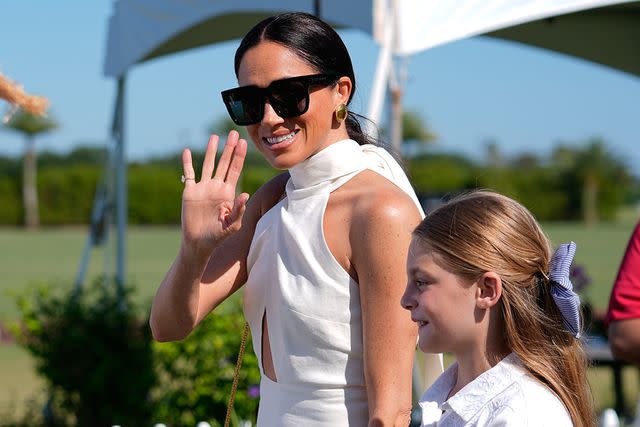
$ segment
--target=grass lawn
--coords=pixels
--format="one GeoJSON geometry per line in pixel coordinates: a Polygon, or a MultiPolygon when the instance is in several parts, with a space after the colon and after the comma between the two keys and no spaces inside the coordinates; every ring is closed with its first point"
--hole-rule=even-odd
{"type": "Polygon", "coordinates": [[[604,310],[607,306],[612,285],[615,279],[618,268],[634,226],[635,222],[622,222],[620,223],[608,223],[590,227],[577,223],[551,223],[543,224],[544,229],[554,245],[572,240],[576,242],[577,248],[574,263],[582,265],[593,281],[586,289],[582,296],[583,300],[589,300],[596,308],[604,310]]]}
{"type": "MultiPolygon", "coordinates": [[[[15,320],[18,314],[13,298],[9,294],[20,291],[34,284],[43,283],[69,287],[74,283],[87,236],[87,229],[82,227],[69,228],[44,229],[39,231],[27,232],[17,229],[0,229],[0,270],[2,274],[0,281],[0,321],[15,320]]],[[[136,285],[136,295],[140,302],[149,301],[177,252],[179,241],[179,227],[129,227],[127,239],[127,266],[129,283],[136,285]]],[[[104,272],[105,261],[111,266],[115,265],[115,253],[112,241],[106,249],[101,247],[92,250],[89,267],[86,277],[88,281],[104,272]]]]}
{"type": "Polygon", "coordinates": [[[25,349],[12,344],[0,345],[0,416],[22,410],[27,400],[34,398],[43,387],[43,381],[36,374],[33,360],[25,349]]]}
{"type": "MultiPolygon", "coordinates": [[[[12,298],[7,292],[19,292],[31,284],[38,283],[54,284],[58,286],[71,286],[76,276],[87,235],[86,227],[48,229],[32,232],[9,228],[0,228],[0,270],[2,274],[0,281],[0,321],[8,321],[17,318],[17,311],[12,298]]],[[[576,242],[578,247],[575,263],[583,264],[593,281],[584,294],[597,308],[606,309],[610,290],[621,258],[634,225],[630,220],[616,223],[605,223],[590,228],[578,223],[548,223],[542,225],[554,244],[572,240],[576,242]]],[[[176,254],[179,242],[179,227],[129,227],[127,239],[127,268],[129,281],[137,287],[137,297],[142,302],[147,302],[153,295],[157,286],[176,254]]],[[[87,275],[88,280],[104,271],[105,261],[111,265],[116,264],[112,243],[106,250],[102,247],[93,249],[87,275]]]]}
{"type": "MultiPolygon", "coordinates": [[[[8,228],[0,229],[0,272],[0,322],[14,321],[18,315],[13,299],[7,292],[23,292],[26,286],[36,283],[45,283],[54,286],[73,286],[87,234],[86,227],[48,229],[32,232],[8,228]]],[[[590,228],[578,223],[548,223],[542,225],[555,245],[573,239],[577,244],[578,248],[575,262],[584,266],[593,281],[583,295],[583,299],[589,299],[595,307],[602,310],[606,309],[611,286],[636,218],[631,218],[617,223],[604,223],[590,228]]],[[[130,227],[128,231],[127,249],[127,267],[129,282],[136,286],[136,298],[143,303],[148,303],[161,279],[175,256],[179,242],[179,227],[130,227]]],[[[26,397],[31,396],[41,387],[41,380],[34,374],[32,361],[27,353],[13,344],[0,345],[0,415],[12,403],[17,404],[26,397]]],[[[592,369],[589,374],[599,409],[613,404],[612,381],[608,370],[592,369]]],[[[103,272],[105,261],[111,265],[115,264],[113,244],[104,249],[100,248],[92,250],[91,262],[87,274],[88,280],[103,272]]],[[[625,371],[627,398],[631,405],[638,397],[638,378],[636,370],[630,368],[625,371]]]]}

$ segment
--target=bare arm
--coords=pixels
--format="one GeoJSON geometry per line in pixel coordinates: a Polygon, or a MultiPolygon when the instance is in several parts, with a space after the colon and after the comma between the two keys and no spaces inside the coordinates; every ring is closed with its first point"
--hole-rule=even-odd
{"type": "MultiPolygon", "coordinates": [[[[239,238],[233,235],[240,229],[248,194],[242,194],[236,197],[235,193],[236,185],[246,154],[246,141],[239,140],[237,132],[231,132],[216,169],[215,160],[219,138],[215,134],[210,138],[205,154],[201,179],[197,181],[192,163],[191,154],[188,149],[184,150],[182,157],[184,175],[186,179],[182,199],[182,212],[181,216],[182,230],[180,249],[177,256],[162,282],[153,301],[150,323],[154,337],[161,341],[175,340],[185,338],[197,323],[200,297],[201,279],[208,262],[215,262],[216,257],[212,255],[223,243],[227,238],[231,237],[231,243],[239,238]]],[[[220,284],[227,289],[230,283],[220,284]]],[[[237,258],[242,254],[237,250],[237,258]]]]}
{"type": "Polygon", "coordinates": [[[624,360],[628,362],[640,365],[640,319],[636,318],[632,319],[622,320],[611,322],[608,329],[609,343],[613,354],[616,359],[624,360]]]}
{"type": "Polygon", "coordinates": [[[401,307],[400,300],[406,284],[406,259],[412,230],[420,221],[419,213],[411,200],[406,195],[395,192],[384,192],[368,202],[356,217],[353,229],[353,259],[358,275],[362,308],[365,376],[369,405],[369,426],[407,426],[410,420],[411,406],[412,365],[415,351],[417,330],[408,312],[401,307]]]}
{"type": "Polygon", "coordinates": [[[609,344],[614,357],[636,364],[640,365],[640,318],[638,318],[638,308],[640,304],[640,222],[635,228],[630,238],[614,284],[610,298],[608,316],[610,323],[608,328],[609,344]]]}

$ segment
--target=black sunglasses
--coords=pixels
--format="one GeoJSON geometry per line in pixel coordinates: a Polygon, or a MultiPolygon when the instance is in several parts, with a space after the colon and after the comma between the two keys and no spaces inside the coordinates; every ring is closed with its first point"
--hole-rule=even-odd
{"type": "Polygon", "coordinates": [[[267,99],[274,110],[281,118],[289,118],[304,114],[309,109],[309,92],[311,87],[317,85],[329,85],[338,81],[337,76],[325,74],[316,74],[282,79],[271,82],[267,88],[261,88],[255,85],[245,86],[227,90],[220,93],[231,118],[238,125],[244,126],[258,123],[262,120],[264,113],[264,106],[267,99]]]}

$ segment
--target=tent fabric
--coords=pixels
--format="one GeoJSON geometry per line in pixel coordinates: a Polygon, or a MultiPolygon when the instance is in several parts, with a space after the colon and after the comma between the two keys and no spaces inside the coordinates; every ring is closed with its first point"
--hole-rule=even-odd
{"type": "MultiPolygon", "coordinates": [[[[186,1],[170,0],[116,0],[113,12],[109,20],[108,27],[106,57],[104,68],[105,75],[118,78],[134,65],[158,57],[198,47],[242,37],[250,28],[262,19],[278,13],[290,11],[314,12],[314,0],[279,0],[275,2],[266,2],[262,0],[244,0],[240,1],[226,0],[209,1],[205,0],[186,1]]],[[[336,26],[347,26],[356,28],[368,33],[372,33],[372,9],[370,0],[351,0],[347,2],[334,0],[320,2],[322,15],[324,19],[336,26]]]]}
{"type": "Polygon", "coordinates": [[[397,55],[409,55],[462,38],[488,33],[492,36],[519,41],[576,55],[640,75],[640,2],[613,0],[469,0],[444,1],[440,0],[324,0],[280,0],[276,2],[219,0],[215,1],[201,0],[184,1],[172,0],[116,0],[113,13],[109,21],[104,71],[107,76],[119,77],[136,64],[161,56],[214,43],[238,38],[262,18],[281,12],[295,10],[313,13],[316,1],[320,9],[320,16],[334,26],[355,28],[371,35],[376,42],[382,43],[384,30],[391,20],[389,6],[394,9],[397,29],[392,51],[397,55]],[[556,26],[548,25],[552,16],[556,26]]]}
{"type": "Polygon", "coordinates": [[[515,41],[538,47],[550,49],[614,68],[640,77],[640,1],[600,8],[531,22],[487,33],[486,35],[511,41],[515,41]]]}
{"type": "Polygon", "coordinates": [[[476,0],[457,1],[425,0],[405,0],[398,3],[399,19],[399,39],[395,49],[396,53],[403,55],[416,53],[452,41],[554,16],[567,14],[573,12],[593,9],[624,2],[612,0],[507,0],[496,1],[476,0]]]}

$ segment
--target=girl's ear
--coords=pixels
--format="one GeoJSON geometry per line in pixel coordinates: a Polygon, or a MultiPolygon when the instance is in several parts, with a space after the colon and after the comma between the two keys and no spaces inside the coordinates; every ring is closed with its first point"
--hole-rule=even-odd
{"type": "Polygon", "coordinates": [[[500,299],[502,292],[502,284],[500,276],[493,272],[486,272],[477,280],[476,303],[477,307],[481,309],[488,309],[497,304],[500,299]]]}
{"type": "Polygon", "coordinates": [[[350,78],[346,76],[342,76],[336,84],[337,91],[336,92],[336,106],[342,104],[347,104],[352,90],[352,83],[350,78]]]}

